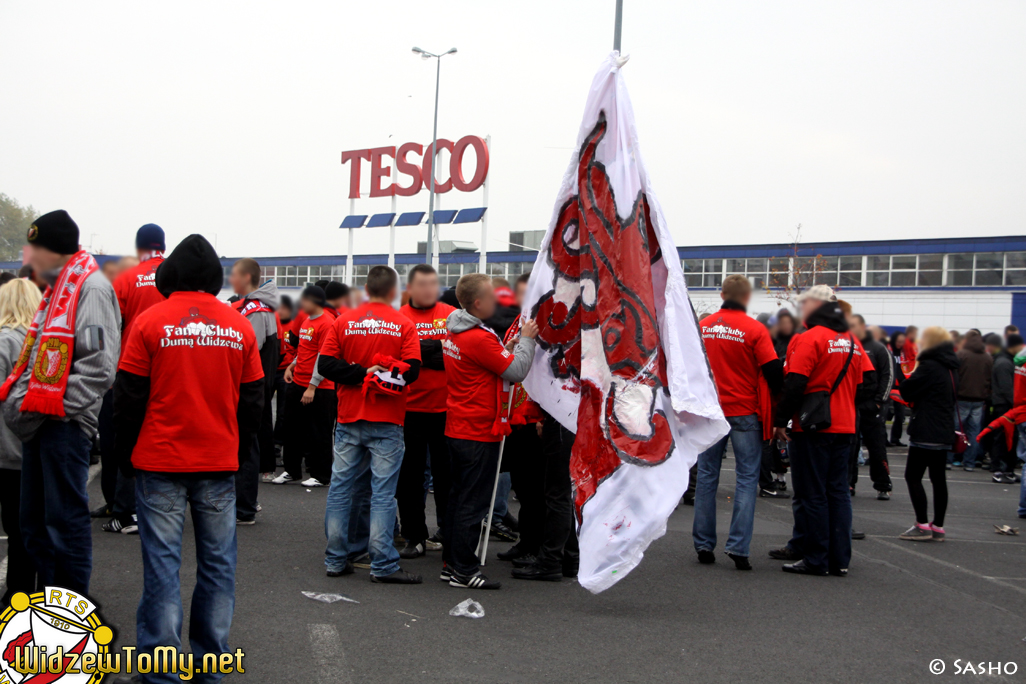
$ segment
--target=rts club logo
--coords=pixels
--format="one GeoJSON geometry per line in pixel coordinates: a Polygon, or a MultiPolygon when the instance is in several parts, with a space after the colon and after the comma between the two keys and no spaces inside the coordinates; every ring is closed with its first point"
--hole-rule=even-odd
{"type": "Polygon", "coordinates": [[[45,587],[45,591],[32,594],[15,593],[10,606],[0,614],[0,684],[97,684],[109,669],[110,653],[109,645],[113,638],[113,631],[101,622],[94,604],[86,597],[60,587],[45,587]]]}

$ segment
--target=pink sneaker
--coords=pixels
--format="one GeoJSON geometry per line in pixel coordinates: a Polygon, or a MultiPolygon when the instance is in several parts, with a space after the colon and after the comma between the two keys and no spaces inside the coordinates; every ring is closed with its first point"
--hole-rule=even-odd
{"type": "Polygon", "coordinates": [[[943,542],[945,538],[945,532],[943,528],[935,525],[931,523],[930,528],[932,535],[932,540],[936,542],[943,542]]]}

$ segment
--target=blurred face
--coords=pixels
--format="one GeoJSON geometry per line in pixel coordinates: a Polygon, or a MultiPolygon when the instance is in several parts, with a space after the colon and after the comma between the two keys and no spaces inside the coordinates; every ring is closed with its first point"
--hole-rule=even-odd
{"type": "Polygon", "coordinates": [[[896,352],[904,346],[905,340],[905,335],[902,333],[900,333],[894,337],[892,341],[892,345],[896,352]]]}
{"type": "Polygon", "coordinates": [[[517,307],[522,307],[524,299],[525,298],[528,284],[527,282],[524,282],[515,284],[514,294],[517,307]]]}
{"type": "Polygon", "coordinates": [[[304,297],[300,299],[300,309],[308,315],[315,315],[322,309],[318,304],[307,298],[304,297]]]}
{"type": "Polygon", "coordinates": [[[914,328],[910,328],[906,333],[906,339],[911,342],[915,342],[917,339],[918,331],[914,328]]]}
{"type": "Polygon", "coordinates": [[[874,340],[878,342],[882,341],[885,335],[883,329],[878,326],[873,326],[870,328],[870,332],[872,335],[874,340]]]}
{"type": "Polygon", "coordinates": [[[782,316],[778,318],[777,327],[778,333],[782,335],[789,336],[793,334],[794,330],[794,324],[793,319],[789,316],[782,316]]]}
{"type": "Polygon", "coordinates": [[[824,303],[821,300],[807,299],[802,301],[800,305],[802,319],[805,320],[824,303]]]}
{"type": "Polygon", "coordinates": [[[408,284],[407,289],[413,306],[420,308],[429,308],[436,303],[439,295],[439,285],[437,273],[425,273],[417,272],[408,284]]]}
{"type": "Polygon", "coordinates": [[[865,323],[855,316],[847,316],[850,330],[855,337],[860,340],[865,337],[865,323]]]}
{"type": "Polygon", "coordinates": [[[111,282],[115,279],[118,273],[118,267],[117,262],[110,260],[105,262],[102,268],[103,275],[111,282]]]}
{"type": "Polygon", "coordinates": [[[35,273],[40,276],[59,268],[70,258],[70,255],[61,255],[39,246],[33,246],[30,253],[29,262],[35,273]]]}
{"type": "Polygon", "coordinates": [[[497,299],[495,293],[494,288],[490,282],[487,282],[482,285],[474,302],[472,314],[483,320],[493,316],[497,306],[497,299]]]}
{"type": "Polygon", "coordinates": [[[293,316],[293,312],[291,308],[285,304],[281,304],[278,308],[277,312],[280,320],[284,323],[291,320],[293,316]]]}
{"type": "Polygon", "coordinates": [[[251,289],[251,280],[249,275],[242,272],[238,265],[234,265],[229,276],[229,281],[234,293],[241,296],[249,293],[251,289]]]}

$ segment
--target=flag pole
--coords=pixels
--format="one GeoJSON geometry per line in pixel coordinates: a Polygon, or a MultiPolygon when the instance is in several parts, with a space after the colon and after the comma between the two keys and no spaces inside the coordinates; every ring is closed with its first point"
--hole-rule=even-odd
{"type": "MultiPolygon", "coordinates": [[[[482,522],[483,527],[482,534],[478,547],[479,552],[478,554],[480,566],[485,566],[490,530],[493,518],[495,501],[497,496],[497,490],[501,474],[501,466],[506,436],[504,435],[500,442],[496,472],[496,475],[487,516],[482,522]]],[[[507,416],[507,425],[512,413],[515,383],[510,383],[509,393],[507,397],[507,403],[508,407],[507,416]]]]}
{"type": "Polygon", "coordinates": [[[619,53],[621,50],[622,17],[623,7],[623,0],[616,0],[614,32],[614,44],[613,49],[619,53]]]}

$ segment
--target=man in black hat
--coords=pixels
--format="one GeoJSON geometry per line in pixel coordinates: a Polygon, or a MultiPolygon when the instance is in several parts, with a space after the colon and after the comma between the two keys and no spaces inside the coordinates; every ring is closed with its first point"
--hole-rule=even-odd
{"type": "Polygon", "coordinates": [[[112,384],[120,345],[121,318],[114,290],[91,255],[79,248],[79,228],[63,209],[39,217],[28,230],[29,259],[33,272],[49,284],[40,311],[28,332],[19,362],[0,389],[4,421],[24,443],[20,518],[27,551],[33,559],[43,585],[55,585],[87,594],[93,561],[87,487],[91,442],[96,433],[103,395],[112,384]]]}

